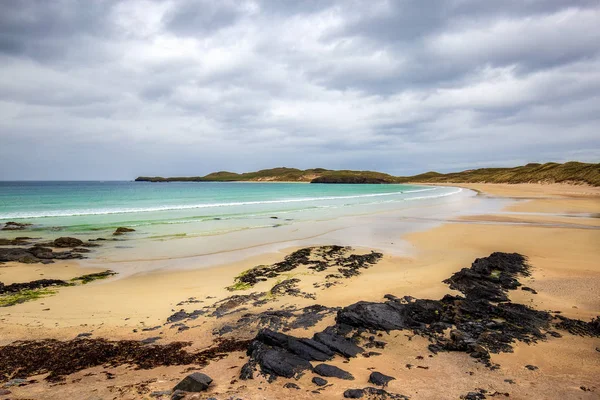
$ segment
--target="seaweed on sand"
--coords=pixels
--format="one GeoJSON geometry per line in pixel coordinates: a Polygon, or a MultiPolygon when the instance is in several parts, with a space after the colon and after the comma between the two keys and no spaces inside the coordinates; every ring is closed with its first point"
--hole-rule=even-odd
{"type": "Polygon", "coordinates": [[[46,381],[55,382],[64,380],[65,376],[94,366],[105,365],[112,367],[126,364],[133,365],[140,369],[151,369],[159,366],[188,365],[192,364],[201,366],[205,365],[211,360],[225,358],[230,352],[243,351],[247,348],[249,341],[238,341],[230,339],[217,340],[216,346],[196,352],[189,352],[183,349],[191,344],[186,342],[175,342],[163,345],[148,345],[140,341],[127,340],[115,341],[110,341],[103,339],[76,339],[68,341],[61,341],[49,339],[37,341],[20,341],[0,348],[0,381],[5,381],[16,378],[24,378],[35,375],[47,374],[46,381]]]}

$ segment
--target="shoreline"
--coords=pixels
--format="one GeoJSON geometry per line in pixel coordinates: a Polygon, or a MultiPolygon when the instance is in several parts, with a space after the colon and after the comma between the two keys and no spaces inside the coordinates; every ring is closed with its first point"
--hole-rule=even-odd
{"type": "MultiPolygon", "coordinates": [[[[517,252],[527,255],[533,268],[531,276],[520,280],[537,291],[536,295],[522,290],[510,291],[510,299],[542,309],[561,310],[566,317],[587,320],[600,313],[600,300],[594,294],[600,286],[600,255],[594,243],[600,242],[600,229],[578,229],[575,225],[591,224],[595,228],[599,218],[574,216],[585,209],[600,212],[600,198],[588,194],[581,199],[567,195],[559,197],[555,189],[544,198],[514,202],[498,216],[484,214],[472,216],[475,221],[447,221],[429,229],[403,234],[411,252],[404,256],[384,254],[382,260],[359,275],[327,289],[312,287],[317,278],[303,272],[291,277],[300,279],[298,290],[317,294],[317,303],[329,307],[346,306],[357,300],[380,301],[385,293],[435,299],[454,292],[442,281],[477,258],[487,256],[494,251],[517,252]],[[567,220],[576,220],[573,226],[546,227],[540,224],[556,218],[545,210],[562,209],[567,220]],[[533,219],[534,224],[512,225],[502,217],[533,219]],[[522,208],[543,210],[534,216],[522,208]],[[477,222],[500,218],[491,225],[477,222]]],[[[19,339],[41,339],[49,337],[66,340],[91,330],[93,337],[140,340],[157,334],[143,329],[164,323],[173,310],[181,308],[191,311],[233,294],[246,294],[252,291],[228,292],[225,287],[232,284],[234,277],[254,266],[275,263],[301,246],[291,246],[268,254],[260,254],[228,264],[201,269],[150,272],[84,286],[60,289],[58,295],[0,310],[0,346],[19,339]],[[175,304],[195,296],[202,304],[175,304]]],[[[340,368],[351,370],[358,380],[365,379],[361,370],[373,366],[396,377],[387,390],[410,395],[412,399],[439,397],[441,392],[429,387],[435,374],[447,384],[446,390],[455,398],[479,386],[509,392],[512,398],[541,398],[554,395],[558,384],[560,396],[590,398],[598,394],[593,382],[600,370],[600,364],[593,349],[594,340],[570,335],[529,346],[517,343],[514,353],[493,354],[492,360],[502,365],[501,371],[490,373],[467,356],[454,353],[441,353],[425,361],[430,370],[409,370],[403,364],[414,363],[415,355],[426,354],[427,340],[417,337],[410,341],[401,335],[383,335],[389,345],[380,357],[352,359],[350,364],[335,362],[340,368]],[[588,393],[566,382],[573,379],[571,371],[577,371],[577,384],[595,390],[588,393]],[[523,366],[528,362],[540,367],[540,372],[524,372],[523,366]],[[502,381],[516,378],[516,385],[502,381]],[[465,370],[475,372],[474,377],[465,374],[465,370]],[[549,350],[554,356],[543,357],[549,350]]],[[[207,347],[213,340],[212,330],[239,318],[240,313],[221,319],[199,317],[185,332],[164,328],[159,343],[190,339],[195,347],[207,347]]],[[[153,390],[165,390],[184,376],[184,367],[162,367],[157,370],[129,371],[117,367],[115,384],[122,387],[162,374],[158,382],[150,384],[153,390]]],[[[310,393],[282,388],[283,381],[267,386],[260,379],[245,382],[244,398],[275,397],[308,398],[310,393]]],[[[99,376],[86,378],[78,372],[67,385],[72,393],[84,393],[91,387],[106,395],[107,382],[99,376]]],[[[225,360],[212,362],[202,370],[213,377],[223,376],[235,378],[238,354],[234,353],[225,360]]],[[[60,398],[58,390],[41,382],[10,390],[21,397],[43,392],[48,398],[60,398]]],[[[284,296],[264,307],[303,307],[316,302],[306,298],[284,296]]],[[[219,384],[212,391],[216,396],[242,394],[238,386],[219,384]]],[[[292,330],[292,334],[307,336],[331,323],[333,316],[328,316],[313,328],[292,330]]],[[[340,383],[336,381],[334,387],[323,392],[327,396],[341,398],[340,383]]],[[[252,290],[268,291],[274,281],[258,283],[252,290]]],[[[302,377],[297,383],[307,389],[312,385],[302,377]]],[[[497,194],[512,190],[496,185],[497,194]]],[[[357,248],[357,254],[366,254],[369,248],[357,248]]],[[[121,398],[136,398],[135,394],[127,392],[121,398]]],[[[539,194],[539,188],[533,186],[530,191],[539,194]]]]}

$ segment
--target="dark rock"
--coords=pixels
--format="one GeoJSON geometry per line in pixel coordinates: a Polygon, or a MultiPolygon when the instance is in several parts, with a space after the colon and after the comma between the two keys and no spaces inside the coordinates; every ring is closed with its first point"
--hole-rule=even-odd
{"type": "Polygon", "coordinates": [[[371,373],[369,379],[369,383],[371,383],[378,386],[383,386],[383,387],[387,386],[390,381],[395,380],[395,378],[383,374],[375,371],[371,373]]]}
{"type": "Polygon", "coordinates": [[[76,247],[80,246],[84,244],[84,242],[76,238],[68,237],[60,237],[56,239],[55,239],[53,243],[55,247],[63,248],[67,247],[76,247]]]}
{"type": "Polygon", "coordinates": [[[343,337],[336,334],[325,332],[321,332],[314,335],[313,339],[323,344],[332,350],[346,357],[356,357],[356,355],[364,351],[363,349],[347,339],[343,337]]]}
{"type": "Polygon", "coordinates": [[[298,390],[301,388],[298,385],[292,382],[285,383],[283,387],[289,389],[294,389],[298,390]]]}
{"type": "Polygon", "coordinates": [[[313,372],[319,375],[326,377],[333,377],[345,380],[355,380],[352,374],[337,367],[332,365],[324,364],[319,364],[315,366],[313,372]]]}
{"type": "Polygon", "coordinates": [[[5,223],[2,229],[3,230],[23,230],[32,225],[33,224],[27,223],[21,223],[10,221],[5,223]]]}
{"type": "Polygon", "coordinates": [[[171,400],[181,400],[185,398],[186,394],[186,392],[179,390],[175,391],[174,391],[171,396],[171,400]]]}
{"type": "Polygon", "coordinates": [[[10,390],[6,389],[1,389],[0,387],[0,395],[5,396],[3,395],[8,395],[12,393],[10,390]]]}
{"type": "Polygon", "coordinates": [[[161,339],[162,338],[158,336],[156,337],[150,337],[142,340],[141,342],[145,344],[151,344],[161,339]]]}
{"type": "MultiPolygon", "coordinates": [[[[250,357],[249,365],[244,367],[244,372],[246,372],[256,365],[260,366],[262,374],[268,376],[271,381],[279,376],[289,378],[298,377],[300,373],[306,370],[312,370],[311,364],[306,360],[281,348],[274,348],[256,340],[250,344],[247,352],[250,357]]],[[[248,379],[248,373],[241,374],[239,379],[248,379]]]]}
{"type": "Polygon", "coordinates": [[[452,289],[458,290],[463,293],[469,298],[484,299],[490,301],[507,301],[508,298],[506,294],[507,290],[515,290],[520,284],[516,278],[518,274],[529,276],[529,267],[524,256],[516,253],[510,254],[497,252],[492,254],[488,257],[476,259],[470,268],[464,268],[460,271],[454,274],[444,282],[449,284],[452,289]]]}
{"type": "Polygon", "coordinates": [[[351,399],[362,398],[364,395],[364,391],[361,389],[349,389],[344,392],[344,398],[353,398],[351,399]]]}
{"type": "Polygon", "coordinates": [[[536,366],[532,365],[526,365],[525,368],[527,368],[529,370],[534,371],[540,369],[536,366]]]}
{"type": "Polygon", "coordinates": [[[533,294],[537,294],[537,291],[529,287],[525,286],[524,286],[520,288],[522,289],[520,290],[527,291],[528,291],[532,293],[533,294]]]}
{"type": "Polygon", "coordinates": [[[318,386],[324,386],[328,384],[328,381],[322,378],[318,377],[313,377],[311,382],[318,386]]]}
{"type": "Polygon", "coordinates": [[[157,326],[145,328],[142,329],[142,331],[152,331],[160,329],[162,327],[159,325],[157,326]]]}
{"type": "Polygon", "coordinates": [[[205,391],[213,381],[210,377],[202,373],[194,372],[186,377],[179,383],[174,387],[173,391],[175,392],[179,390],[189,392],[198,392],[205,391]]]}
{"type": "Polygon", "coordinates": [[[463,395],[459,398],[466,400],[482,400],[486,399],[486,397],[484,393],[480,392],[470,392],[465,395],[463,395]]]}
{"type": "Polygon", "coordinates": [[[268,345],[282,348],[308,361],[323,361],[331,359],[334,354],[329,348],[320,343],[310,339],[299,339],[280,333],[274,332],[269,329],[264,329],[257,335],[256,339],[268,345]]]}
{"type": "Polygon", "coordinates": [[[132,232],[133,232],[136,230],[132,228],[122,227],[118,227],[113,234],[114,235],[121,235],[125,233],[132,232]]]}
{"type": "Polygon", "coordinates": [[[172,323],[182,321],[188,319],[194,319],[199,318],[197,317],[203,315],[207,312],[204,310],[194,310],[193,312],[189,313],[183,310],[179,310],[181,311],[176,312],[167,318],[167,323],[172,323]]]}
{"type": "Polygon", "coordinates": [[[92,335],[92,333],[86,332],[85,333],[81,333],[76,336],[76,340],[78,338],[84,338],[91,337],[92,335]]]}
{"type": "Polygon", "coordinates": [[[163,391],[155,391],[150,393],[150,397],[159,397],[168,396],[172,394],[172,391],[170,390],[165,390],[163,391]]]}
{"type": "Polygon", "coordinates": [[[344,308],[338,312],[337,321],[358,327],[387,331],[400,329],[423,328],[426,324],[430,324],[439,321],[443,307],[439,302],[431,300],[416,300],[415,302],[406,304],[401,304],[394,301],[390,301],[383,303],[375,303],[362,301],[344,308]]]}

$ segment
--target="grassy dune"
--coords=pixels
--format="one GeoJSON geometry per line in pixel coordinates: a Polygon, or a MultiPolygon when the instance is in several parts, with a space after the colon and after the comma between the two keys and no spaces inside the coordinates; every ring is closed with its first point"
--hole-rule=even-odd
{"type": "Polygon", "coordinates": [[[234,172],[222,171],[209,174],[205,176],[164,178],[160,177],[138,177],[135,181],[162,182],[178,181],[207,182],[258,181],[328,183],[465,183],[561,183],[584,184],[595,186],[600,186],[600,164],[595,164],[575,162],[568,162],[563,164],[555,163],[538,164],[534,163],[512,168],[484,168],[444,174],[433,171],[413,176],[397,177],[388,174],[372,171],[328,170],[320,168],[303,170],[283,167],[239,174],[234,172]]]}
{"type": "Polygon", "coordinates": [[[575,162],[568,162],[563,164],[555,163],[548,163],[542,164],[532,163],[522,166],[511,168],[485,168],[445,174],[440,174],[436,172],[430,172],[414,176],[397,178],[397,182],[403,183],[410,182],[437,183],[509,183],[513,184],[520,183],[562,183],[585,184],[596,186],[600,186],[600,164],[594,164],[575,162]]]}

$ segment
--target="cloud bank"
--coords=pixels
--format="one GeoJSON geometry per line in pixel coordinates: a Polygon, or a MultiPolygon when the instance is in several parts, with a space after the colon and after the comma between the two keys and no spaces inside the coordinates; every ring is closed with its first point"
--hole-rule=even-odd
{"type": "Polygon", "coordinates": [[[600,160],[600,6],[598,1],[520,0],[496,2],[476,0],[384,1],[317,0],[295,1],[221,1],[195,0],[144,1],[6,0],[0,17],[0,179],[130,179],[138,175],[198,175],[225,169],[238,172],[278,166],[371,169],[402,175],[432,170],[447,171],[482,166],[509,166],[533,161],[600,160]]]}

